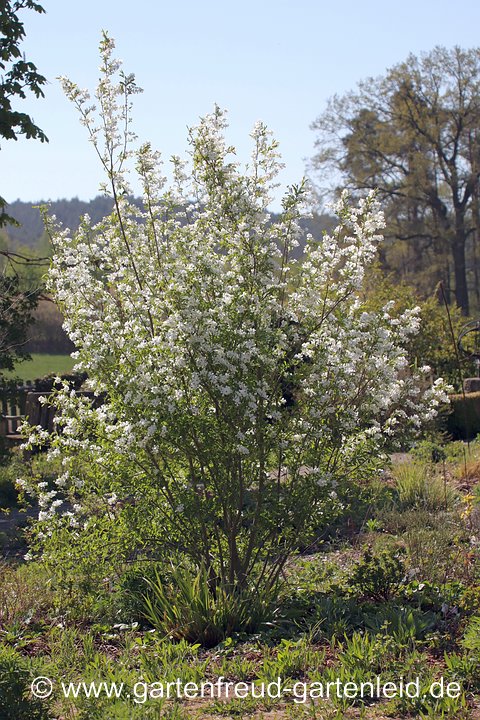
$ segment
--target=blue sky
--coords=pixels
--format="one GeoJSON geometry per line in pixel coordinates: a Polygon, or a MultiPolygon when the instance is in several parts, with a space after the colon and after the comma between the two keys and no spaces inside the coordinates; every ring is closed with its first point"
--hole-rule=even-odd
{"type": "Polygon", "coordinates": [[[195,125],[199,117],[211,111],[214,103],[228,109],[230,126],[227,139],[236,146],[239,159],[247,162],[250,148],[248,135],[256,120],[261,119],[275,132],[286,167],[280,179],[284,185],[299,181],[305,171],[306,161],[313,155],[315,136],[309,125],[322,112],[330,95],[352,90],[360,79],[381,74],[412,52],[416,54],[431,50],[435,45],[473,47],[479,45],[480,3],[476,0],[465,0],[457,9],[451,0],[405,0],[396,3],[374,0],[331,2],[320,0],[244,0],[240,3],[229,0],[128,0],[42,0],[46,15],[23,12],[27,37],[23,45],[26,55],[49,80],[45,99],[25,102],[23,108],[50,137],[48,146],[34,141],[3,142],[0,153],[1,181],[0,193],[8,200],[33,201],[76,197],[87,200],[94,197],[103,178],[98,161],[74,110],[64,97],[55,77],[63,74],[93,91],[98,77],[98,44],[103,28],[114,38],[126,72],[133,72],[144,92],[135,98],[135,129],[141,141],[150,140],[166,159],[186,150],[187,127],[195,125]]]}

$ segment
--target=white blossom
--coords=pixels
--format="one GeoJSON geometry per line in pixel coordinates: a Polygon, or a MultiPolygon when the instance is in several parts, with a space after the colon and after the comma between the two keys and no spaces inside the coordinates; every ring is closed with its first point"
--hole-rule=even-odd
{"type": "Polygon", "coordinates": [[[276,143],[262,122],[254,126],[252,161],[243,171],[225,139],[226,115],[218,107],[190,131],[190,165],[174,158],[174,185],[167,186],[158,155],[148,143],[133,151],[134,136],[130,128],[130,96],[137,90],[131,75],[112,80],[119,67],[112,58],[113,44],[106,36],[102,42],[102,78],[95,102],[67,79],[62,81],[65,92],[76,105],[104,166],[115,211],[95,225],[86,215],[75,234],[48,221],[55,249],[47,282],[65,317],[65,329],[78,348],[75,355],[77,369],[88,373],[91,390],[104,398],[96,405],[64,384],[49,401],[57,406],[57,422],[53,437],[36,427],[26,447],[49,442],[53,452],[67,459],[54,491],[39,485],[40,519],[53,523],[53,512],[67,496],[72,506],[57,518],[80,534],[101,504],[121,510],[124,496],[136,504],[155,496],[160,518],[175,516],[179,534],[186,519],[191,527],[217,512],[216,533],[245,514],[246,490],[275,484],[277,501],[285,504],[285,523],[305,523],[313,511],[323,518],[328,507],[339,503],[337,483],[355,464],[360,451],[380,463],[385,445],[432,418],[447,395],[441,380],[422,392],[419,383],[426,369],[408,368],[406,341],[419,330],[418,308],[394,319],[392,302],[376,313],[362,305],[360,290],[381,238],[384,217],[373,193],[352,207],[345,191],[336,205],[339,227],[318,239],[304,233],[299,221],[305,216],[306,182],[287,189],[280,216],[272,220],[268,210],[281,166],[276,143]],[[143,208],[131,203],[128,173],[132,162],[143,186],[143,208]],[[306,242],[304,257],[296,263],[291,251],[306,242]],[[304,508],[295,497],[300,484],[304,508]]]}

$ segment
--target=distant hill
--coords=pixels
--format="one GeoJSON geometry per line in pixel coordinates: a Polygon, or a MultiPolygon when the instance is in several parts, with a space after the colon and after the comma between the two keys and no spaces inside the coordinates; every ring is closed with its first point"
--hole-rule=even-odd
{"type": "MultiPolygon", "coordinates": [[[[34,204],[38,206],[48,204],[50,213],[55,215],[64,227],[74,230],[78,228],[80,218],[88,212],[94,223],[98,222],[112,210],[112,200],[104,196],[98,196],[92,200],[87,202],[74,198],[70,200],[64,199],[50,202],[40,201],[34,204]]],[[[43,222],[38,207],[34,207],[33,203],[18,200],[8,205],[8,213],[20,222],[20,227],[10,225],[6,227],[7,234],[12,241],[33,247],[38,243],[44,231],[43,222]]]]}
{"type": "MultiPolygon", "coordinates": [[[[80,218],[87,213],[95,224],[112,211],[112,199],[104,196],[98,196],[87,202],[74,198],[70,200],[63,199],[47,203],[50,209],[50,213],[55,215],[60,223],[71,230],[77,230],[80,218]]],[[[5,228],[10,239],[16,243],[34,248],[40,240],[44,231],[43,222],[38,208],[31,203],[18,200],[9,204],[7,212],[21,223],[20,227],[10,225],[5,228]]],[[[310,219],[302,221],[302,225],[315,237],[320,237],[323,230],[331,230],[335,223],[335,219],[328,215],[315,215],[310,219]]],[[[301,255],[302,250],[300,247],[295,255],[301,255]]],[[[34,205],[45,204],[42,200],[34,205]]],[[[140,200],[134,201],[140,204],[140,200]]]]}

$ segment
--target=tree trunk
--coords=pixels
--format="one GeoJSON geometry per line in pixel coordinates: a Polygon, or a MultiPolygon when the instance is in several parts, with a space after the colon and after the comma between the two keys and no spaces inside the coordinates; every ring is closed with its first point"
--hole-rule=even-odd
{"type": "Polygon", "coordinates": [[[454,265],[455,289],[455,298],[457,306],[460,308],[463,315],[469,316],[469,302],[466,271],[466,266],[465,247],[466,243],[465,230],[463,223],[463,218],[460,223],[457,217],[455,238],[452,244],[452,253],[454,265]]]}
{"type": "Polygon", "coordinates": [[[472,255],[474,279],[474,291],[476,304],[477,308],[480,308],[480,278],[478,257],[477,248],[480,247],[480,210],[479,195],[478,180],[472,195],[472,211],[474,231],[472,237],[472,255]]]}

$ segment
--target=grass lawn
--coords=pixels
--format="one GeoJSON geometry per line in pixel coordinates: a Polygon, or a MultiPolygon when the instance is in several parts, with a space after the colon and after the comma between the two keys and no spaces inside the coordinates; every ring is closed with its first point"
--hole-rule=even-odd
{"type": "Polygon", "coordinates": [[[75,361],[68,355],[64,355],[44,354],[34,353],[31,360],[20,363],[16,366],[14,373],[5,373],[8,375],[14,375],[24,380],[32,380],[42,377],[51,373],[65,374],[71,371],[75,361]]]}

